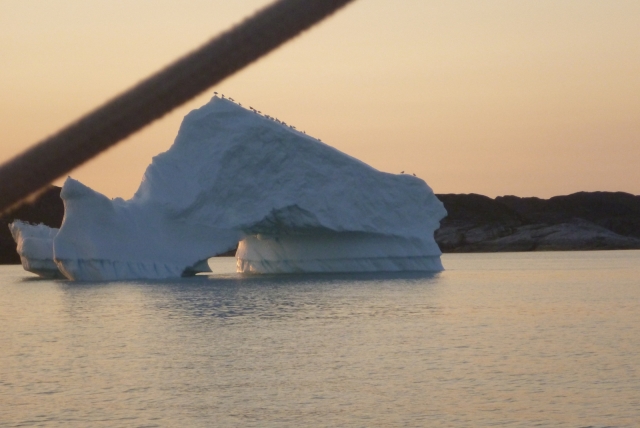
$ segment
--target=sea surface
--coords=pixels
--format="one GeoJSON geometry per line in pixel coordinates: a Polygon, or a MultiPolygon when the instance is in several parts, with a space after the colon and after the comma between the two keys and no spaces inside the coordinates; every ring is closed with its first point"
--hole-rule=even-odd
{"type": "Polygon", "coordinates": [[[290,275],[245,276],[234,273],[234,258],[214,259],[215,274],[182,280],[93,283],[41,280],[23,271],[20,266],[0,266],[0,427],[36,426],[55,427],[506,427],[640,427],[640,251],[561,252],[443,255],[446,271],[438,274],[290,275]]]}

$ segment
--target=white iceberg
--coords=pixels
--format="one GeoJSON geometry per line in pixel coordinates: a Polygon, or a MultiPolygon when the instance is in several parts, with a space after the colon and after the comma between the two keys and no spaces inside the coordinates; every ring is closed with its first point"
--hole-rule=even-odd
{"type": "Polygon", "coordinates": [[[447,211],[423,180],[412,176],[383,173],[283,123],[243,108],[228,100],[215,97],[208,103],[185,117],[173,146],[166,152],[155,157],[145,173],[141,185],[131,200],[110,199],[70,178],[64,184],[61,195],[65,205],[65,219],[53,242],[54,261],[67,278],[75,280],[103,280],[176,277],[208,271],[207,259],[239,246],[236,256],[238,272],[274,273],[281,272],[338,272],[420,270],[441,271],[440,251],[432,235],[447,211]]]}
{"type": "Polygon", "coordinates": [[[63,276],[54,261],[53,252],[53,239],[56,235],[59,229],[51,228],[43,224],[34,225],[18,220],[17,220],[8,225],[13,238],[17,244],[17,252],[20,257],[22,265],[25,270],[46,278],[62,278],[63,276]]]}

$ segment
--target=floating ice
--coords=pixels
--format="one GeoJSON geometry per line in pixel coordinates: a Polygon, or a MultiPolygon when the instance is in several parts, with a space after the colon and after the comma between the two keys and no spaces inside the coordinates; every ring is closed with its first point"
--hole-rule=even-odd
{"type": "Polygon", "coordinates": [[[54,238],[54,259],[61,272],[71,280],[101,280],[178,277],[208,270],[206,259],[239,246],[236,254],[239,272],[346,272],[360,271],[441,270],[440,251],[432,235],[446,211],[423,180],[411,176],[383,173],[287,125],[243,108],[228,100],[214,97],[209,103],[186,115],[172,148],[154,158],[133,198],[126,201],[119,198],[112,200],[70,178],[64,184],[61,195],[65,205],[65,217],[59,233],[54,238]]]}
{"type": "Polygon", "coordinates": [[[63,277],[54,261],[53,252],[53,239],[59,230],[42,224],[34,225],[17,220],[8,225],[14,240],[17,244],[17,251],[20,257],[23,268],[27,271],[35,273],[43,277],[53,278],[58,277],[63,277]]]}

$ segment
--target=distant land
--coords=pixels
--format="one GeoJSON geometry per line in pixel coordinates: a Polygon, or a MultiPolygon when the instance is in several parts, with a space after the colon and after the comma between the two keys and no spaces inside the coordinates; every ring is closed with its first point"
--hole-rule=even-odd
{"type": "MultiPolygon", "coordinates": [[[[476,194],[436,194],[444,204],[449,215],[441,221],[441,227],[435,233],[436,241],[443,252],[497,252],[640,249],[640,197],[622,192],[580,192],[574,194],[543,199],[532,197],[502,196],[494,199],[476,194]]],[[[20,260],[16,252],[16,246],[7,227],[16,218],[32,223],[43,223],[51,227],[60,227],[64,213],[59,187],[51,186],[34,201],[0,218],[0,264],[19,264],[20,260]]],[[[235,255],[232,250],[224,256],[235,255]]]]}
{"type": "Polygon", "coordinates": [[[441,221],[441,227],[435,233],[435,238],[443,252],[488,252],[593,250],[640,249],[640,197],[621,192],[580,192],[574,194],[543,199],[532,197],[501,196],[494,199],[476,194],[437,194],[438,198],[443,202],[449,215],[441,221]]]}

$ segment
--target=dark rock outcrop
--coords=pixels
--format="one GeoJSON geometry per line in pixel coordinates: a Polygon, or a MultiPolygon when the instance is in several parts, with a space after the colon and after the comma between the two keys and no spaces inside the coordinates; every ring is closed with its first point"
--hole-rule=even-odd
{"type": "Polygon", "coordinates": [[[547,200],[536,198],[521,198],[514,196],[497,197],[495,202],[500,202],[519,214],[529,222],[536,223],[558,224],[568,222],[575,218],[579,218],[598,225],[620,235],[640,238],[640,197],[621,192],[580,192],[569,195],[553,197],[547,200]]]}
{"type": "Polygon", "coordinates": [[[437,195],[444,204],[449,214],[441,223],[441,228],[436,231],[436,240],[444,252],[487,252],[510,251],[561,250],[640,249],[640,197],[621,192],[580,192],[571,195],[554,197],[547,200],[538,198],[522,198],[514,196],[504,196],[493,199],[476,194],[460,195],[455,194],[437,195]]]}

